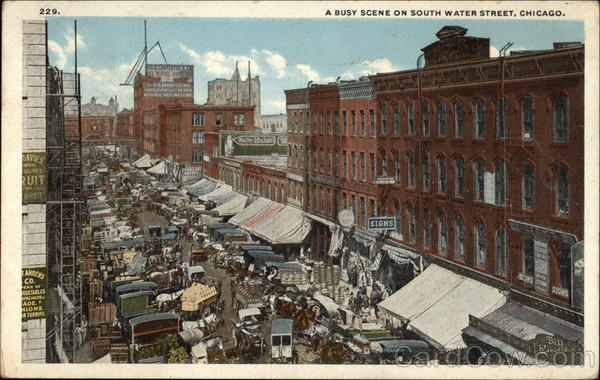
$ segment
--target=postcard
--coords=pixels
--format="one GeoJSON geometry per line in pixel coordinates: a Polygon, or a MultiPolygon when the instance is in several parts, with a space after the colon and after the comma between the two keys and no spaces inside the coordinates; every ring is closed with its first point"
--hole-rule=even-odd
{"type": "Polygon", "coordinates": [[[594,2],[298,2],[10,1],[4,3],[2,81],[2,372],[8,377],[378,378],[594,378],[598,376],[598,5],[594,2]]]}

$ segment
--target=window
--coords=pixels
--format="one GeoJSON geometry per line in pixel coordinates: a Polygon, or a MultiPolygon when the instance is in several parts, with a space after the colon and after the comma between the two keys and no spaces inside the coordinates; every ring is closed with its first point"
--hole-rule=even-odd
{"type": "Polygon", "coordinates": [[[382,176],[387,176],[388,174],[388,161],[386,151],[382,152],[382,176]]]}
{"type": "Polygon", "coordinates": [[[215,117],[216,117],[216,126],[221,126],[223,121],[223,115],[221,113],[217,113],[215,117]]]}
{"type": "Polygon", "coordinates": [[[234,124],[237,126],[243,126],[244,124],[244,116],[246,116],[242,113],[243,114],[234,114],[234,124]]]}
{"type": "Polygon", "coordinates": [[[317,112],[314,112],[313,115],[313,134],[316,135],[318,134],[318,129],[317,125],[318,119],[317,112]]]}
{"type": "Polygon", "coordinates": [[[192,116],[192,125],[195,126],[203,126],[204,124],[204,113],[193,113],[192,116]]]}
{"type": "Polygon", "coordinates": [[[272,336],[272,346],[280,346],[281,344],[281,340],[282,336],[272,336]]]}
{"type": "Polygon", "coordinates": [[[507,103],[506,99],[497,99],[496,104],[496,138],[508,138],[507,131],[507,103]]]}
{"type": "Polygon", "coordinates": [[[375,116],[375,111],[373,110],[369,110],[370,126],[371,132],[371,136],[374,137],[376,136],[375,116]]]}
{"type": "Polygon", "coordinates": [[[394,134],[396,135],[400,135],[400,108],[399,104],[395,103],[394,102],[393,108],[394,118],[393,123],[394,121],[394,134]]]}
{"type": "Polygon", "coordinates": [[[322,110],[320,113],[320,129],[319,133],[320,135],[324,135],[324,116],[322,110]]]}
{"type": "Polygon", "coordinates": [[[377,216],[377,212],[376,207],[375,200],[370,200],[370,213],[372,217],[376,217],[377,216]]]}
{"type": "Polygon", "coordinates": [[[562,142],[566,142],[568,139],[568,101],[567,97],[563,95],[560,95],[555,98],[553,103],[554,125],[554,141],[562,142]]]}
{"type": "Polygon", "coordinates": [[[486,235],[485,228],[482,223],[478,223],[475,227],[475,242],[476,262],[476,266],[484,268],[486,264],[486,235]]]}
{"type": "Polygon", "coordinates": [[[445,158],[440,156],[439,158],[438,156],[438,192],[441,193],[446,193],[446,165],[445,158]]]}
{"type": "Polygon", "coordinates": [[[360,153],[361,163],[361,178],[363,182],[366,182],[367,178],[367,171],[366,156],[364,152],[362,152],[360,153]]]}
{"type": "Polygon", "coordinates": [[[531,210],[534,209],[534,191],[535,186],[533,166],[529,163],[525,163],[523,167],[523,208],[531,210]]]}
{"type": "Polygon", "coordinates": [[[464,260],[465,249],[465,229],[464,222],[461,216],[457,215],[455,223],[456,223],[455,240],[455,257],[461,260],[464,260]]]}
{"type": "Polygon", "coordinates": [[[416,172],[415,157],[413,152],[409,152],[408,155],[408,169],[407,167],[408,175],[408,186],[411,187],[416,187],[416,172]]]}
{"type": "Polygon", "coordinates": [[[402,210],[400,204],[397,204],[395,208],[396,210],[396,232],[402,236],[403,233],[402,228],[403,227],[402,222],[402,210]]]}
{"type": "Polygon", "coordinates": [[[425,102],[422,105],[423,128],[423,135],[425,136],[429,136],[430,134],[430,114],[429,103],[425,102]]]}
{"type": "Polygon", "coordinates": [[[456,158],[455,161],[455,196],[459,197],[463,197],[464,195],[464,162],[462,158],[456,158]]]}
{"type": "Polygon", "coordinates": [[[387,116],[388,118],[387,112],[387,108],[385,104],[382,104],[381,107],[381,134],[385,136],[386,134],[387,136],[387,116]]]}
{"type": "Polygon", "coordinates": [[[410,242],[412,243],[416,243],[416,218],[415,209],[411,208],[409,212],[409,234],[410,242]]]}
{"type": "Polygon", "coordinates": [[[353,211],[354,211],[357,216],[358,214],[358,201],[355,195],[352,195],[352,199],[353,211]]]}
{"type": "Polygon", "coordinates": [[[361,136],[365,137],[366,135],[366,118],[365,111],[363,110],[360,111],[361,119],[361,136]]]}
{"type": "Polygon", "coordinates": [[[321,209],[320,207],[321,213],[325,213],[326,211],[326,204],[327,206],[326,199],[326,192],[324,188],[321,188],[321,209]]]}
{"type": "Polygon", "coordinates": [[[193,131],[192,134],[192,143],[195,144],[202,144],[203,142],[203,136],[202,132],[198,131],[193,131]]]}
{"type": "Polygon", "coordinates": [[[570,294],[571,284],[571,246],[564,243],[560,243],[559,263],[560,281],[560,287],[568,290],[570,294]]]}
{"type": "Polygon", "coordinates": [[[332,152],[328,152],[327,157],[328,164],[328,168],[327,173],[330,175],[334,174],[333,173],[333,156],[332,152]]]}
{"type": "Polygon", "coordinates": [[[348,161],[348,153],[347,151],[343,151],[344,169],[343,174],[344,172],[343,177],[347,179],[349,178],[348,161]]]}
{"type": "Polygon", "coordinates": [[[358,179],[358,172],[357,157],[356,152],[352,152],[352,163],[353,179],[356,180],[358,179]]]}
{"type": "Polygon", "coordinates": [[[425,152],[423,155],[423,169],[422,167],[423,173],[423,187],[426,191],[430,189],[430,176],[429,157],[429,153],[425,152]]]}
{"type": "Polygon", "coordinates": [[[348,135],[348,127],[347,112],[345,111],[342,112],[343,122],[343,135],[346,136],[348,135]]]}
{"type": "Polygon", "coordinates": [[[192,152],[192,162],[197,163],[199,163],[203,161],[203,153],[202,149],[193,149],[192,152]]]}
{"type": "Polygon", "coordinates": [[[396,183],[400,183],[401,179],[401,157],[400,152],[395,152],[395,179],[396,183]]]}
{"type": "Polygon", "coordinates": [[[340,169],[339,171],[340,165],[340,152],[338,151],[337,150],[335,154],[334,169],[334,173],[335,177],[339,177],[340,173],[340,169]]]}
{"type": "Polygon", "coordinates": [[[367,202],[365,198],[361,198],[361,225],[364,227],[368,226],[367,225],[366,216],[367,202]]]}
{"type": "Polygon", "coordinates": [[[534,248],[534,244],[533,240],[530,236],[524,237],[523,246],[523,272],[526,276],[533,277],[535,272],[535,263],[534,248]]]}
{"type": "Polygon", "coordinates": [[[310,133],[310,113],[307,111],[305,114],[305,133],[308,134],[310,133]]]}
{"type": "Polygon", "coordinates": [[[455,137],[463,137],[464,135],[464,106],[463,102],[460,100],[455,103],[455,137]]]}
{"type": "Polygon", "coordinates": [[[569,183],[568,170],[565,166],[561,166],[558,170],[557,177],[556,214],[562,216],[568,216],[569,212],[569,183]]]}
{"type": "Polygon", "coordinates": [[[529,140],[533,139],[534,117],[534,106],[533,99],[527,96],[522,99],[522,116],[523,140],[529,140]]]}
{"type": "Polygon", "coordinates": [[[484,193],[484,171],[483,162],[479,160],[476,160],[473,165],[474,177],[474,192],[475,200],[483,201],[484,193]]]}
{"type": "Polygon", "coordinates": [[[474,105],[475,111],[475,138],[481,139],[485,138],[485,131],[484,108],[484,104],[482,100],[478,100],[474,105]]]}
{"type": "Polygon", "coordinates": [[[357,136],[357,128],[356,117],[356,113],[355,111],[351,111],[351,116],[352,130],[352,134],[353,136],[357,136]]]}
{"type": "Polygon", "coordinates": [[[333,133],[333,115],[331,111],[328,111],[327,114],[328,122],[327,127],[328,125],[328,134],[330,137],[333,133]]]}
{"type": "Polygon", "coordinates": [[[502,161],[496,162],[495,183],[495,201],[496,205],[506,205],[506,200],[507,178],[507,167],[506,162],[502,161]]]}
{"type": "Polygon", "coordinates": [[[320,149],[320,157],[319,168],[321,173],[324,173],[324,165],[325,157],[324,150],[322,149],[320,149]]]}
{"type": "Polygon", "coordinates": [[[446,219],[445,215],[442,213],[438,215],[438,250],[440,253],[447,254],[448,243],[448,239],[446,219]]]}
{"type": "Polygon", "coordinates": [[[341,135],[340,134],[340,123],[339,114],[336,110],[334,113],[334,122],[335,124],[334,133],[337,136],[341,135]]]}
{"type": "Polygon", "coordinates": [[[442,100],[441,99],[438,103],[438,135],[443,137],[446,136],[446,103],[442,100]]]}
{"type": "Polygon", "coordinates": [[[431,234],[430,217],[429,212],[426,208],[424,211],[423,220],[423,235],[424,247],[428,249],[431,248],[431,234]]]}
{"type": "Polygon", "coordinates": [[[499,226],[496,232],[496,273],[500,275],[506,275],[507,271],[506,270],[507,260],[506,231],[503,226],[499,226]]]}
{"type": "Polygon", "coordinates": [[[406,104],[407,116],[407,126],[408,134],[409,136],[413,136],[415,135],[414,116],[414,106],[412,102],[410,102],[406,104]]]}
{"type": "Polygon", "coordinates": [[[371,182],[375,182],[374,181],[377,175],[376,166],[376,159],[375,154],[371,153],[369,155],[371,166],[371,182]]]}

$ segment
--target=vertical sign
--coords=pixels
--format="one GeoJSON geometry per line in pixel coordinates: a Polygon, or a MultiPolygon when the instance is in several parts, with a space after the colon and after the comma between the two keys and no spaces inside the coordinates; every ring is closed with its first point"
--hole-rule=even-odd
{"type": "Polygon", "coordinates": [[[548,294],[549,281],[548,280],[548,243],[545,241],[534,240],[535,269],[534,278],[535,290],[543,294],[548,294]]]}
{"type": "Polygon", "coordinates": [[[34,203],[41,203],[46,201],[47,189],[46,160],[46,153],[42,151],[37,152],[24,152],[22,156],[23,165],[22,166],[22,193],[23,197],[22,200],[23,204],[34,203]]]}
{"type": "Polygon", "coordinates": [[[22,268],[22,320],[44,318],[46,314],[47,273],[47,270],[45,266],[37,266],[35,267],[28,267],[22,268]]]}
{"type": "Polygon", "coordinates": [[[490,204],[495,204],[495,177],[494,173],[485,171],[484,174],[484,202],[490,204]]]}

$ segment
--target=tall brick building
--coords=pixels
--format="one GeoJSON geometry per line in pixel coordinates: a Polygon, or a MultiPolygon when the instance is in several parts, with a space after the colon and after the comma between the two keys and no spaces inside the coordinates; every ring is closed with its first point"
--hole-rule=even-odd
{"type": "Polygon", "coordinates": [[[556,304],[581,309],[580,294],[574,294],[571,285],[573,266],[572,250],[583,238],[583,98],[583,46],[579,44],[555,44],[554,49],[511,54],[507,57],[489,58],[489,39],[466,36],[466,28],[444,27],[437,34],[439,40],[424,48],[424,66],[411,70],[375,75],[356,81],[334,83],[287,91],[289,159],[289,201],[303,206],[322,223],[313,239],[311,252],[315,259],[333,259],[325,256],[338,209],[346,207],[353,209],[356,215],[355,237],[375,241],[378,236],[368,231],[365,221],[372,216],[395,216],[398,229],[385,236],[385,241],[457,270],[470,273],[498,286],[512,288],[556,304]]]}

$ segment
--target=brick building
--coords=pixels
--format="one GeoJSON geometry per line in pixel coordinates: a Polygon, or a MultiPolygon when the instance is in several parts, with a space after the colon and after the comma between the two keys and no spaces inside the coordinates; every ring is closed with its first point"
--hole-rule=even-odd
{"type": "Polygon", "coordinates": [[[376,241],[377,235],[369,232],[364,222],[371,216],[395,216],[398,228],[384,237],[385,241],[444,265],[473,274],[500,287],[515,288],[555,304],[581,308],[571,290],[572,264],[571,250],[583,237],[583,47],[579,44],[555,44],[554,49],[519,53],[506,57],[489,58],[489,39],[465,36],[466,28],[444,27],[437,35],[439,40],[424,48],[425,65],[416,69],[375,75],[359,80],[286,91],[288,116],[289,168],[289,203],[302,204],[323,226],[316,225],[312,246],[312,258],[332,260],[325,256],[338,209],[352,207],[356,215],[355,238],[376,241]],[[306,134],[306,110],[310,116],[310,133],[306,134]],[[305,171],[302,156],[309,161],[305,171]]]}
{"type": "Polygon", "coordinates": [[[133,110],[124,109],[120,112],[117,115],[116,137],[119,139],[135,139],[139,142],[139,132],[136,128],[135,121],[135,114],[133,110]]]}

